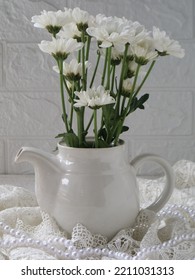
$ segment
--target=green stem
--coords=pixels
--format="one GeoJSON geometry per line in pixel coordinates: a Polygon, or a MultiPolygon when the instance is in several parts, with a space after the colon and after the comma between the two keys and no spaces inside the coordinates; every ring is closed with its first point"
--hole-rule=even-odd
{"type": "Polygon", "coordinates": [[[69,131],[69,127],[67,117],[65,104],[64,93],[63,85],[64,85],[63,69],[63,60],[59,60],[60,80],[60,84],[61,100],[62,104],[63,116],[64,121],[66,130],[67,132],[69,131]]]}
{"type": "Polygon", "coordinates": [[[131,96],[129,98],[127,105],[125,109],[122,118],[123,116],[123,123],[125,119],[129,110],[129,108],[131,104],[132,98],[134,95],[133,95],[136,85],[139,72],[139,71],[141,67],[141,66],[139,63],[137,66],[136,72],[135,74],[133,83],[131,91],[131,96]]]}
{"type": "Polygon", "coordinates": [[[82,41],[84,45],[83,44],[82,53],[82,90],[84,90],[85,92],[86,88],[86,76],[85,61],[85,33],[86,32],[82,31],[82,41]]]}
{"type": "Polygon", "coordinates": [[[115,138],[114,144],[117,145],[119,137],[121,133],[122,127],[124,123],[126,117],[129,110],[129,108],[131,104],[133,93],[135,89],[136,85],[139,72],[141,65],[138,64],[135,75],[134,80],[132,87],[132,96],[129,97],[129,100],[127,105],[121,117],[117,126],[117,132],[115,138]]]}
{"type": "Polygon", "coordinates": [[[109,106],[110,105],[105,105],[107,106],[102,106],[102,122],[100,130],[100,132],[105,125],[105,128],[107,133],[106,138],[106,142],[109,144],[110,131],[111,125],[110,126],[111,120],[110,116],[111,114],[111,110],[109,106]]]}
{"type": "MultiPolygon", "coordinates": [[[[82,32],[81,39],[83,43],[83,47],[81,50],[79,58],[78,56],[79,62],[81,59],[82,67],[82,90],[85,91],[86,91],[87,85],[87,79],[85,63],[86,62],[85,49],[86,51],[85,40],[85,31],[83,30],[82,32]]],[[[79,146],[82,147],[82,143],[83,145],[85,135],[84,134],[84,114],[85,108],[82,108],[78,111],[77,116],[78,132],[79,142],[79,146]]]]}
{"type": "Polygon", "coordinates": [[[81,114],[82,118],[81,122],[82,126],[81,129],[82,127],[82,141],[84,142],[85,141],[85,137],[84,124],[85,109],[85,107],[82,107],[81,110],[81,114]]]}
{"type": "Polygon", "coordinates": [[[121,130],[123,125],[123,121],[121,119],[118,124],[116,136],[114,142],[115,147],[118,143],[119,137],[121,133],[121,130]]]}
{"type": "Polygon", "coordinates": [[[111,142],[116,132],[117,130],[118,132],[118,128],[120,121],[120,120],[116,123],[115,124],[113,127],[111,132],[110,133],[109,137],[107,137],[107,143],[110,144],[111,144],[111,142]]]}
{"type": "Polygon", "coordinates": [[[90,47],[91,41],[91,37],[89,36],[87,36],[87,43],[86,56],[86,61],[88,61],[89,57],[90,47]]]}
{"type": "Polygon", "coordinates": [[[97,121],[97,109],[94,109],[94,128],[95,142],[95,148],[98,148],[98,136],[97,121]]]}
{"type": "Polygon", "coordinates": [[[79,147],[82,147],[83,141],[82,126],[82,120],[81,111],[80,108],[77,112],[77,125],[78,133],[79,143],[79,147]]]}
{"type": "MultiPolygon", "coordinates": [[[[89,36],[87,36],[87,42],[86,55],[86,59],[85,59],[88,63],[90,50],[91,37],[89,36]]],[[[88,72],[88,68],[86,68],[86,75],[85,73],[86,81],[86,86],[87,88],[87,84],[88,72]]]]}
{"type": "Polygon", "coordinates": [[[81,50],[79,50],[78,53],[78,63],[82,62],[81,61],[81,50]]]}
{"type": "Polygon", "coordinates": [[[112,75],[112,79],[111,90],[111,94],[113,92],[115,79],[116,66],[114,64],[113,68],[112,72],[113,70],[112,75]]]}
{"type": "Polygon", "coordinates": [[[116,101],[115,114],[115,118],[116,120],[119,115],[120,101],[120,96],[119,91],[116,97],[116,101]]]}
{"type": "Polygon", "coordinates": [[[70,130],[72,131],[73,116],[74,108],[74,100],[73,102],[74,98],[74,92],[75,84],[73,81],[72,88],[72,96],[70,97],[72,97],[71,101],[71,105],[70,120],[70,130]]]}
{"type": "Polygon", "coordinates": [[[93,120],[94,116],[94,114],[92,114],[92,115],[87,126],[85,130],[86,135],[87,134],[93,120]]]}
{"type": "Polygon", "coordinates": [[[136,91],[134,95],[135,96],[138,94],[144,84],[152,70],[156,61],[154,60],[151,64],[144,78],[136,91]]]}
{"type": "Polygon", "coordinates": [[[104,86],[104,82],[106,73],[107,65],[108,50],[109,49],[106,49],[106,53],[104,63],[104,65],[102,77],[101,85],[104,86]]]}
{"type": "Polygon", "coordinates": [[[126,61],[127,55],[129,44],[126,44],[124,53],[123,58],[121,70],[121,72],[119,84],[118,96],[116,106],[116,113],[115,117],[117,118],[119,115],[120,105],[121,93],[123,84],[124,76],[125,78],[126,66],[126,61]]]}
{"type": "Polygon", "coordinates": [[[118,142],[118,139],[121,132],[122,127],[124,123],[126,117],[129,111],[131,104],[132,98],[136,96],[139,92],[149,75],[152,70],[153,66],[154,68],[155,61],[153,61],[150,66],[144,78],[136,91],[135,90],[135,89],[138,77],[139,71],[141,67],[142,66],[138,64],[137,67],[133,83],[131,91],[132,93],[130,97],[127,105],[123,113],[121,110],[122,118],[119,122],[119,124],[117,128],[117,133],[115,139],[115,146],[118,142]],[[134,92],[135,91],[135,94],[134,92]]]}
{"type": "Polygon", "coordinates": [[[121,115],[122,115],[124,108],[126,99],[126,95],[125,97],[124,95],[121,107],[121,115]]]}
{"type": "Polygon", "coordinates": [[[121,72],[119,86],[119,92],[121,92],[123,84],[124,77],[125,75],[126,65],[127,51],[128,53],[129,44],[126,44],[124,53],[123,58],[121,72]]]}
{"type": "Polygon", "coordinates": [[[109,47],[107,53],[108,51],[107,58],[107,83],[106,88],[107,90],[110,89],[110,78],[111,70],[110,72],[111,61],[111,57],[112,47],[109,47]]]}
{"type": "Polygon", "coordinates": [[[93,83],[96,75],[100,60],[101,55],[99,51],[98,50],[98,54],[96,64],[92,78],[90,85],[90,89],[93,85],[93,83]]]}
{"type": "Polygon", "coordinates": [[[141,67],[140,63],[139,65],[138,63],[137,68],[135,74],[135,75],[132,87],[131,91],[132,95],[133,95],[136,85],[138,77],[139,71],[141,67]]]}
{"type": "Polygon", "coordinates": [[[66,80],[66,79],[63,75],[63,79],[64,85],[65,87],[69,97],[71,101],[72,102],[73,102],[72,95],[71,96],[72,92],[71,93],[70,88],[68,88],[66,80]]]}

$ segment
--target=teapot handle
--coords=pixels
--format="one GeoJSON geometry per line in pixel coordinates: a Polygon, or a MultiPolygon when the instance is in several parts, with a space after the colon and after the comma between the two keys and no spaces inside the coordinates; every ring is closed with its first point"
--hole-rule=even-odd
{"type": "Polygon", "coordinates": [[[161,166],[165,172],[166,180],[164,188],[162,192],[159,196],[152,204],[147,207],[147,209],[152,211],[157,212],[164,206],[169,199],[172,193],[174,188],[175,178],[173,170],[170,164],[164,159],[157,155],[153,154],[144,154],[139,156],[138,156],[131,161],[131,165],[135,168],[136,172],[137,172],[139,168],[143,163],[147,161],[151,161],[155,162],[161,166]]]}

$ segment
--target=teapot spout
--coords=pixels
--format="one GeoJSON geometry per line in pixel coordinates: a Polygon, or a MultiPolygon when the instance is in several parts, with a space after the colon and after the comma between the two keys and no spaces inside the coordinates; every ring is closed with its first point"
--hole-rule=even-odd
{"type": "Polygon", "coordinates": [[[32,164],[34,168],[35,169],[39,168],[43,169],[47,169],[47,168],[51,169],[51,168],[56,171],[60,169],[60,163],[56,156],[53,154],[51,154],[36,148],[26,147],[22,147],[18,152],[15,158],[15,162],[17,163],[24,162],[28,162],[32,164]]]}
{"type": "Polygon", "coordinates": [[[49,213],[52,213],[56,198],[58,190],[58,186],[60,185],[61,175],[63,168],[62,164],[57,156],[46,152],[36,148],[22,147],[18,152],[15,158],[16,163],[24,162],[28,162],[33,165],[35,172],[35,192],[38,204],[40,205],[43,210],[49,213]]]}

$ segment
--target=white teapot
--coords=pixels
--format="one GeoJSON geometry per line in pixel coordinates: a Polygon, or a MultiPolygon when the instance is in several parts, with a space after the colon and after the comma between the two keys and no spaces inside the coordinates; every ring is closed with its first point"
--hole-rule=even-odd
{"type": "Polygon", "coordinates": [[[87,227],[93,233],[101,234],[111,239],[119,230],[133,225],[140,210],[139,188],[137,184],[136,175],[137,170],[142,163],[149,160],[158,163],[164,170],[166,177],[166,182],[163,190],[160,196],[147,208],[156,212],[161,209],[168,200],[173,191],[174,183],[174,176],[172,168],[167,161],[156,155],[149,154],[136,157],[129,165],[125,156],[125,144],[121,140],[119,145],[115,147],[105,148],[74,148],[68,147],[64,144],[58,144],[58,154],[56,155],[45,152],[35,148],[24,147],[20,149],[16,156],[15,161],[18,162],[28,161],[34,166],[35,172],[35,191],[38,203],[42,209],[50,214],[64,230],[71,234],[73,228],[78,222],[87,227]]]}

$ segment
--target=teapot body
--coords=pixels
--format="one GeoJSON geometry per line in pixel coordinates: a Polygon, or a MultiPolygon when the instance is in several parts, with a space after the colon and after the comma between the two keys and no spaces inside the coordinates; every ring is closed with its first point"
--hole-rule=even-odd
{"type": "Polygon", "coordinates": [[[139,191],[136,180],[134,168],[125,160],[125,147],[123,143],[120,146],[100,149],[86,149],[70,148],[59,144],[59,153],[57,156],[63,165],[65,171],[58,174],[58,182],[56,186],[51,185],[47,182],[48,189],[58,188],[56,194],[53,200],[52,204],[45,205],[45,198],[46,194],[39,191],[41,186],[36,187],[38,203],[48,212],[54,217],[60,226],[70,233],[76,224],[80,223],[87,227],[91,232],[104,235],[111,238],[121,229],[132,225],[139,211],[139,191]]]}

